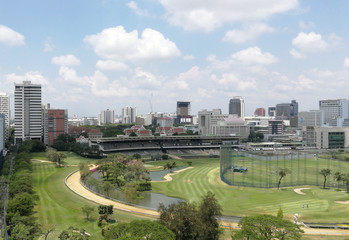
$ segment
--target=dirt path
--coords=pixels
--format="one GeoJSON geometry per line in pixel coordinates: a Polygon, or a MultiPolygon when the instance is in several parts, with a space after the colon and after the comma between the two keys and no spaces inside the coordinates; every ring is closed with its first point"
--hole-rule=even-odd
{"type": "MultiPolygon", "coordinates": [[[[159,218],[159,214],[157,211],[129,205],[107,199],[96,194],[86,189],[80,182],[80,173],[81,172],[77,171],[68,176],[65,181],[66,186],[71,190],[82,197],[99,204],[108,205],[113,205],[116,209],[142,215],[145,215],[159,218]]],[[[302,228],[306,234],[315,235],[330,235],[345,236],[349,236],[349,230],[333,229],[317,229],[302,227],[302,228]]],[[[221,222],[221,226],[224,228],[239,229],[238,223],[232,222],[221,222]]],[[[176,172],[188,169],[189,167],[176,172]]],[[[300,190],[301,194],[305,194],[300,190]]]]}
{"type": "Polygon", "coordinates": [[[298,194],[302,195],[306,195],[307,194],[301,191],[303,190],[310,189],[312,188],[297,188],[299,189],[294,189],[294,193],[295,192],[298,194]]]}
{"type": "Polygon", "coordinates": [[[171,173],[166,174],[163,178],[164,178],[164,180],[158,181],[151,181],[154,182],[165,182],[172,181],[172,175],[175,175],[186,170],[193,168],[194,167],[189,167],[179,170],[175,171],[171,173]]]}

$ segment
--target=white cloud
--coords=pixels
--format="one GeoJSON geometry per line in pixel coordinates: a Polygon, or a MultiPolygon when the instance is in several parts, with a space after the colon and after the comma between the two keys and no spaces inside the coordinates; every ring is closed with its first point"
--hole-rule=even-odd
{"type": "Polygon", "coordinates": [[[151,73],[145,71],[138,68],[135,70],[133,82],[131,83],[131,87],[135,88],[150,89],[156,88],[160,87],[162,83],[160,78],[151,73]]]}
{"type": "Polygon", "coordinates": [[[113,97],[115,98],[128,96],[130,93],[128,88],[121,85],[119,81],[115,80],[116,81],[109,81],[109,80],[102,72],[98,71],[96,71],[94,75],[90,78],[91,87],[91,91],[94,96],[101,97],[113,97]]]}
{"type": "Polygon", "coordinates": [[[149,16],[149,13],[145,10],[140,9],[137,4],[136,2],[132,1],[130,3],[129,1],[126,5],[136,13],[137,15],[142,16],[149,16]]]}
{"type": "Polygon", "coordinates": [[[69,55],[53,57],[51,61],[51,63],[56,64],[54,65],[65,66],[79,66],[80,64],[80,60],[78,58],[71,54],[67,54],[69,55]]]}
{"type": "Polygon", "coordinates": [[[248,89],[251,90],[256,88],[256,82],[255,80],[251,80],[249,81],[246,79],[241,79],[238,77],[233,73],[224,73],[220,79],[215,79],[219,84],[229,86],[234,86],[235,90],[241,91],[248,90],[248,89]]]}
{"type": "Polygon", "coordinates": [[[349,58],[345,58],[344,63],[344,67],[349,68],[349,58]]]}
{"type": "Polygon", "coordinates": [[[302,32],[300,32],[292,41],[292,46],[293,44],[294,48],[290,50],[290,54],[295,58],[301,59],[302,58],[306,58],[305,53],[311,53],[324,52],[329,50],[335,48],[341,44],[342,40],[342,39],[334,34],[333,33],[329,35],[324,37],[320,34],[313,32],[308,33],[302,32]]]}
{"type": "Polygon", "coordinates": [[[24,37],[23,35],[17,32],[6,26],[2,25],[0,25],[0,42],[10,46],[20,46],[25,44],[24,37]]]}
{"type": "Polygon", "coordinates": [[[44,52],[51,52],[54,48],[54,43],[53,45],[52,40],[49,36],[44,43],[44,52]]]}
{"type": "Polygon", "coordinates": [[[306,22],[302,21],[300,22],[299,23],[299,27],[303,30],[307,30],[315,28],[317,26],[312,22],[306,22]]]}
{"type": "Polygon", "coordinates": [[[183,60],[190,61],[190,60],[194,60],[196,58],[192,55],[185,55],[184,57],[183,55],[183,60]]]}
{"type": "Polygon", "coordinates": [[[97,34],[84,37],[84,42],[85,42],[92,46],[96,54],[102,58],[118,60],[118,61],[123,60],[137,61],[142,60],[150,60],[169,59],[175,57],[182,55],[181,54],[175,43],[164,37],[162,33],[149,28],[145,29],[139,38],[137,30],[126,32],[122,25],[112,28],[108,28],[97,34]]]}
{"type": "Polygon", "coordinates": [[[274,29],[268,25],[264,23],[258,23],[254,24],[247,24],[242,27],[242,29],[227,31],[223,40],[224,41],[235,43],[244,43],[250,41],[256,40],[259,36],[265,33],[269,33],[274,32],[274,29]]]}
{"type": "Polygon", "coordinates": [[[107,60],[103,61],[104,60],[98,60],[96,64],[96,67],[99,69],[107,71],[125,71],[129,69],[129,66],[122,62],[115,61],[111,60],[107,60]]]}
{"type": "Polygon", "coordinates": [[[210,0],[193,0],[189,1],[185,0],[158,0],[163,5],[167,12],[167,18],[172,25],[183,27],[184,29],[189,31],[196,30],[210,32],[226,23],[230,23],[250,21],[258,21],[266,19],[275,14],[283,13],[298,8],[298,0],[285,0],[281,1],[277,0],[246,0],[242,1],[222,0],[218,0],[214,1],[210,0]]]}
{"type": "Polygon", "coordinates": [[[306,58],[306,56],[295,49],[293,47],[290,51],[290,53],[294,58],[298,59],[302,59],[306,58]]]}
{"type": "Polygon", "coordinates": [[[322,38],[321,34],[316,34],[318,33],[310,32],[309,34],[303,33],[305,32],[300,32],[297,36],[297,37],[292,40],[292,44],[301,51],[304,52],[314,52],[323,51],[327,50],[328,46],[328,43],[322,38]]]}
{"type": "Polygon", "coordinates": [[[59,70],[59,74],[65,82],[69,83],[70,84],[74,84],[82,86],[87,85],[89,81],[88,77],[84,76],[82,77],[78,76],[75,69],[67,67],[68,66],[61,66],[59,70]]]}
{"type": "Polygon", "coordinates": [[[274,63],[278,61],[276,57],[275,57],[271,54],[267,52],[263,53],[259,47],[250,47],[250,48],[240,51],[232,55],[232,58],[244,64],[249,65],[257,64],[258,65],[269,65],[274,63]]]}

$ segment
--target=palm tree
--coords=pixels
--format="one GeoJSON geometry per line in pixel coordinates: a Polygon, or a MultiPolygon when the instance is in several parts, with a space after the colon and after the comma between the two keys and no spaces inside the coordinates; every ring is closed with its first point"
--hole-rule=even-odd
{"type": "Polygon", "coordinates": [[[327,176],[331,175],[331,170],[329,169],[322,169],[320,172],[320,174],[324,176],[324,181],[323,188],[325,189],[326,182],[327,180],[327,176]]]}
{"type": "Polygon", "coordinates": [[[340,182],[342,179],[343,175],[338,171],[336,172],[335,172],[334,177],[335,181],[337,181],[338,184],[337,187],[339,191],[339,186],[340,182]]]}
{"type": "Polygon", "coordinates": [[[278,185],[278,189],[279,191],[279,187],[281,183],[281,180],[288,174],[292,172],[288,169],[286,168],[279,168],[278,170],[278,174],[280,178],[279,177],[278,185]]]}

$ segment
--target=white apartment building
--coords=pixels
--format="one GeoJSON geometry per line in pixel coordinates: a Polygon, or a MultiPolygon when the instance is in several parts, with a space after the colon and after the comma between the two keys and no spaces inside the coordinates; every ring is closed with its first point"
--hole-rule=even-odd
{"type": "Polygon", "coordinates": [[[344,119],[349,118],[349,107],[348,100],[346,99],[335,99],[331,100],[320,100],[319,103],[319,109],[324,111],[324,123],[330,126],[337,126],[337,120],[338,118],[342,118],[344,119]]]}
{"type": "Polygon", "coordinates": [[[317,126],[321,126],[324,124],[325,120],[325,111],[323,110],[312,110],[308,111],[300,112],[298,114],[298,128],[302,129],[303,127],[312,126],[312,127],[317,126]]]}
{"type": "Polygon", "coordinates": [[[112,110],[106,109],[108,110],[104,110],[100,112],[99,117],[99,123],[100,125],[105,124],[111,124],[115,123],[115,115],[114,110],[112,110]]]}
{"type": "Polygon", "coordinates": [[[135,123],[136,121],[136,108],[130,107],[126,107],[122,108],[122,123],[126,124],[135,123]]]}
{"type": "Polygon", "coordinates": [[[9,136],[10,120],[10,98],[8,94],[4,93],[0,93],[0,114],[4,114],[5,120],[5,136],[6,140],[9,136]]]}
{"type": "Polygon", "coordinates": [[[23,81],[23,84],[15,84],[15,88],[14,99],[15,97],[14,105],[15,111],[14,115],[15,119],[15,143],[20,144],[24,141],[29,139],[34,140],[42,140],[42,113],[41,84],[33,84],[29,81],[23,81]]]}

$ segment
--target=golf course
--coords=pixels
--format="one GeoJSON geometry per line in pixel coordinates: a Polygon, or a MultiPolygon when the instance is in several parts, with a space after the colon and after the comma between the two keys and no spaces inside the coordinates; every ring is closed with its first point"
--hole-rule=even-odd
{"type": "MultiPolygon", "coordinates": [[[[291,219],[295,213],[299,213],[299,221],[336,223],[347,222],[347,214],[349,210],[349,205],[336,203],[335,201],[349,201],[349,193],[338,191],[334,188],[327,189],[311,186],[302,186],[282,188],[278,190],[274,188],[268,189],[230,186],[222,182],[219,175],[219,159],[215,158],[189,159],[188,160],[176,159],[146,162],[146,168],[153,170],[161,170],[168,161],[175,161],[178,166],[187,166],[191,162],[191,167],[172,176],[172,181],[156,182],[151,183],[154,192],[162,193],[169,196],[182,198],[191,202],[200,201],[200,197],[208,191],[213,192],[221,205],[224,215],[243,216],[265,213],[275,215],[278,209],[282,209],[286,218],[291,219]],[[309,188],[301,191],[305,194],[298,194],[293,190],[297,188],[309,188]]],[[[83,161],[93,164],[98,164],[97,160],[83,158],[71,153],[67,153],[67,157],[64,161],[64,167],[57,168],[54,163],[48,162],[44,153],[33,154],[33,171],[35,179],[35,189],[38,199],[36,210],[36,216],[44,232],[53,229],[48,239],[56,239],[61,231],[71,226],[84,229],[91,234],[91,239],[102,239],[101,230],[97,225],[96,221],[98,217],[97,210],[98,205],[77,195],[66,187],[64,181],[67,176],[78,168],[78,164],[83,161]],[[87,220],[81,209],[85,205],[92,206],[96,209],[87,220]]],[[[153,218],[122,211],[114,210],[113,218],[118,221],[128,222],[140,218],[149,219],[153,218]]],[[[304,239],[344,239],[336,236],[328,238],[312,238],[308,236],[304,239]]],[[[229,231],[225,234],[229,236],[229,231]]]]}

